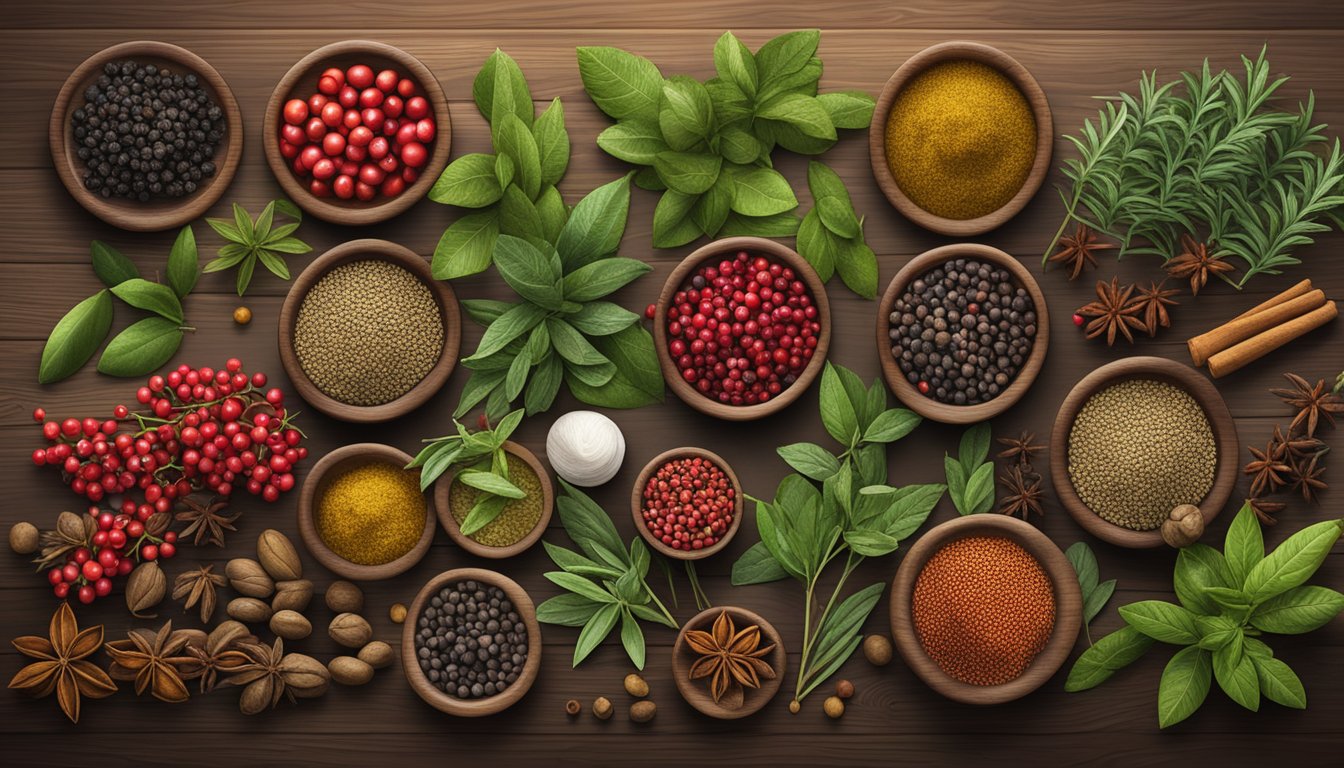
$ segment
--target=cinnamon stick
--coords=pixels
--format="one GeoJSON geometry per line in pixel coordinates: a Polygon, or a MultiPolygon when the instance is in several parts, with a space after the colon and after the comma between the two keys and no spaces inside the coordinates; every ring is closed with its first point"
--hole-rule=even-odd
{"type": "Polygon", "coordinates": [[[1188,340],[1188,346],[1192,361],[1197,366],[1203,365],[1212,355],[1318,308],[1327,302],[1323,291],[1317,289],[1283,302],[1250,313],[1246,313],[1206,333],[1188,340]]]}
{"type": "Polygon", "coordinates": [[[1287,343],[1333,320],[1339,314],[1334,301],[1328,301],[1315,310],[1250,338],[1213,355],[1208,360],[1209,372],[1215,379],[1233,372],[1275,350],[1287,343]]]}
{"type": "Polygon", "coordinates": [[[1306,294],[1313,290],[1311,279],[1306,279],[1275,296],[1237,316],[1234,321],[1253,315],[1306,294]]]}

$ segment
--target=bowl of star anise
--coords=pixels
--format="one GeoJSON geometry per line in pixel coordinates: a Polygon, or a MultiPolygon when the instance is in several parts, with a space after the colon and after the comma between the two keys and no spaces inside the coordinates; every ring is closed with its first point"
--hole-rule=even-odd
{"type": "Polygon", "coordinates": [[[739,607],[713,607],[698,614],[683,625],[674,644],[672,661],[674,678],[679,692],[690,705],[702,713],[717,719],[738,719],[754,714],[764,707],[779,691],[784,676],[787,659],[781,636],[772,625],[754,612],[739,607]]]}

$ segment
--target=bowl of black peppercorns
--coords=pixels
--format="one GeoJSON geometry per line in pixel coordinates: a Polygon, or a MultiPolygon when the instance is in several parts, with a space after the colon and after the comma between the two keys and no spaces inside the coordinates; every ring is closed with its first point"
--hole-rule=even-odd
{"type": "Polygon", "coordinates": [[[203,215],[221,196],[232,179],[241,156],[243,136],[241,111],[227,83],[210,64],[186,49],[163,42],[135,41],[111,46],[89,57],[70,74],[58,95],[49,123],[49,141],[55,167],[63,184],[83,207],[111,225],[134,231],[155,231],[181,226],[203,215]]]}
{"type": "Polygon", "coordinates": [[[1000,250],[980,244],[954,244],[927,251],[906,264],[892,280],[880,302],[877,320],[877,344],[885,381],[901,402],[926,418],[945,423],[966,424],[988,420],[1015,404],[1030,387],[1044,362],[1050,336],[1046,303],[1035,279],[1016,259],[1000,250]]]}
{"type": "Polygon", "coordinates": [[[418,593],[409,610],[403,632],[402,659],[404,671],[413,690],[431,706],[454,716],[475,717],[494,714],[516,703],[530,688],[538,674],[542,651],[541,635],[533,601],[516,582],[497,572],[473,568],[449,570],[432,578],[418,593]]]}

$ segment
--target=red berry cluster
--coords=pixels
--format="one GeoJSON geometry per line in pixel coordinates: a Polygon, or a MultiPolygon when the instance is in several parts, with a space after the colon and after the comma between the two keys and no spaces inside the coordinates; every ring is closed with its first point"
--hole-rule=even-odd
{"type": "Polygon", "coordinates": [[[128,576],[139,562],[173,558],[176,553],[177,534],[172,531],[163,532],[159,537],[147,531],[146,523],[156,512],[151,504],[136,504],[129,500],[122,503],[121,514],[116,515],[92,505],[87,513],[96,520],[97,527],[87,546],[78,547],[68,554],[64,565],[52,567],[46,574],[57,598],[65,600],[73,589],[80,603],[88,604],[111,593],[114,578],[128,576]]]}
{"type": "Polygon", "coordinates": [[[32,451],[33,464],[59,466],[71,490],[95,503],[114,494],[130,495],[138,492],[152,511],[169,512],[175,500],[204,489],[227,500],[237,486],[272,503],[295,486],[293,467],[308,455],[307,448],[299,445],[304,435],[290,424],[280,389],[264,390],[267,379],[263,373],[246,374],[239,359],[229,359],[224,369],[180,367],[166,376],[153,375],[135,394],[144,411],[131,411],[125,404],[114,407],[114,418],[103,420],[93,418],[44,421],[47,414],[40,408],[33,413],[50,445],[32,451]]]}
{"type": "Polygon", "coordinates": [[[660,467],[647,482],[643,491],[642,516],[650,531],[669,547],[679,550],[699,550],[714,545],[727,532],[733,521],[736,498],[736,492],[727,474],[713,462],[701,457],[688,457],[669,461],[660,467]]]}
{"type": "Polygon", "coordinates": [[[685,380],[706,396],[729,405],[750,405],[765,402],[793,384],[812,359],[821,330],[816,307],[805,283],[798,279],[792,268],[760,255],[753,257],[743,250],[733,258],[701,266],[673,297],[667,316],[670,353],[685,380]]]}
{"type": "Polygon", "coordinates": [[[415,82],[388,68],[376,74],[370,67],[362,64],[343,69],[332,67],[323,72],[317,83],[318,92],[306,100],[293,98],[284,105],[279,147],[283,157],[291,162],[296,177],[309,180],[309,190],[314,196],[371,201],[380,194],[388,199],[398,196],[417,179],[430,154],[427,148],[436,135],[436,125],[429,102],[419,91],[415,82]]]}

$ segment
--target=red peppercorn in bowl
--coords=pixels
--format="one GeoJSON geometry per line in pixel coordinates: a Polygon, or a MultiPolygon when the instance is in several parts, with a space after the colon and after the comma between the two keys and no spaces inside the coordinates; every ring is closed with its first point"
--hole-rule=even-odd
{"type": "Polygon", "coordinates": [[[676,395],[696,410],[726,420],[752,420],[774,413],[796,400],[817,376],[825,359],[830,337],[829,305],[824,286],[810,265],[794,251],[771,240],[753,237],[737,237],[716,241],[693,252],[668,277],[654,311],[654,334],[664,378],[676,395]]]}
{"type": "Polygon", "coordinates": [[[724,459],[711,451],[694,447],[670,449],[653,458],[643,469],[637,478],[631,493],[631,509],[636,528],[653,549],[669,557],[686,560],[703,559],[722,550],[735,535],[741,524],[743,498],[741,486],[736,475],[724,459]]]}

